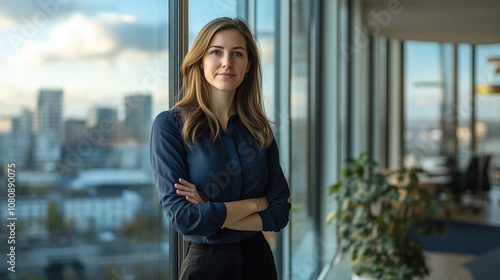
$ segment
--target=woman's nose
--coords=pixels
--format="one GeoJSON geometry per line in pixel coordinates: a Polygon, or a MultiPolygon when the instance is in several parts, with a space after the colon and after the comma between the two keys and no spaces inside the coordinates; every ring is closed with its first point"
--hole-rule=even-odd
{"type": "Polygon", "coordinates": [[[232,58],[230,54],[225,54],[222,59],[222,65],[224,68],[228,68],[232,67],[232,58]]]}

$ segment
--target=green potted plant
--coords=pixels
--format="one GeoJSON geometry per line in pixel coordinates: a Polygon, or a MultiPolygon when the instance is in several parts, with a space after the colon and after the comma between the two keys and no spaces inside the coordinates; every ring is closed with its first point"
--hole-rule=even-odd
{"type": "Polygon", "coordinates": [[[363,153],[358,158],[347,160],[345,167],[341,171],[341,177],[338,182],[329,187],[329,192],[333,197],[336,203],[336,210],[327,215],[329,221],[336,221],[335,227],[337,231],[337,260],[349,257],[353,274],[368,279],[403,279],[422,278],[429,275],[429,269],[420,243],[410,233],[415,230],[428,235],[446,230],[446,223],[450,215],[447,200],[439,197],[419,186],[419,175],[423,172],[415,168],[402,168],[380,172],[376,171],[377,163],[367,158],[367,154],[363,153]],[[444,219],[445,223],[436,223],[437,218],[444,219]]]}

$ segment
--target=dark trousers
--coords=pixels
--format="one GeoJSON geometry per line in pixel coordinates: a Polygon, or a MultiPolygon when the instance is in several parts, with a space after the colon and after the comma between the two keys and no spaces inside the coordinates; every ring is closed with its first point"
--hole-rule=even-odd
{"type": "Polygon", "coordinates": [[[181,267],[181,280],[262,280],[273,280],[278,279],[276,269],[272,252],[261,231],[254,236],[239,243],[235,244],[208,245],[190,244],[188,250],[181,267]]]}

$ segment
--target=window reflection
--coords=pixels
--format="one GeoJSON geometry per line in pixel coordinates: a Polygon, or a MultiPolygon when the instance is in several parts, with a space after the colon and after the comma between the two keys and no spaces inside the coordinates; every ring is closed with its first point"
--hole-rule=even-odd
{"type": "MultiPolygon", "coordinates": [[[[162,279],[168,275],[168,230],[156,198],[149,165],[149,132],[153,115],[167,108],[168,91],[167,80],[167,5],[161,1],[136,2],[96,1],[25,1],[24,6],[3,0],[0,4],[0,30],[8,36],[8,44],[0,46],[0,84],[3,93],[0,97],[0,152],[1,176],[5,177],[8,164],[15,164],[16,184],[16,205],[14,215],[7,212],[7,189],[1,189],[0,212],[2,217],[15,216],[16,220],[16,279],[162,279]]],[[[0,279],[7,279],[5,263],[0,274],[0,279]]],[[[0,234],[4,237],[10,234],[5,227],[1,227],[0,234]]]]}

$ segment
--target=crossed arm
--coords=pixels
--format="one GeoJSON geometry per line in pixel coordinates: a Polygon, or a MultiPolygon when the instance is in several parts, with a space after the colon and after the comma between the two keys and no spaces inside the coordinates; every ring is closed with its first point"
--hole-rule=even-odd
{"type": "MultiPolygon", "coordinates": [[[[254,198],[236,201],[226,202],[224,203],[227,211],[227,215],[222,227],[235,230],[250,231],[262,231],[263,227],[262,218],[256,213],[266,209],[269,205],[266,197],[261,197],[259,198],[254,198]]],[[[193,204],[202,204],[204,202],[197,190],[195,185],[186,180],[181,178],[178,183],[175,183],[176,193],[186,198],[186,200],[193,204]]]]}

